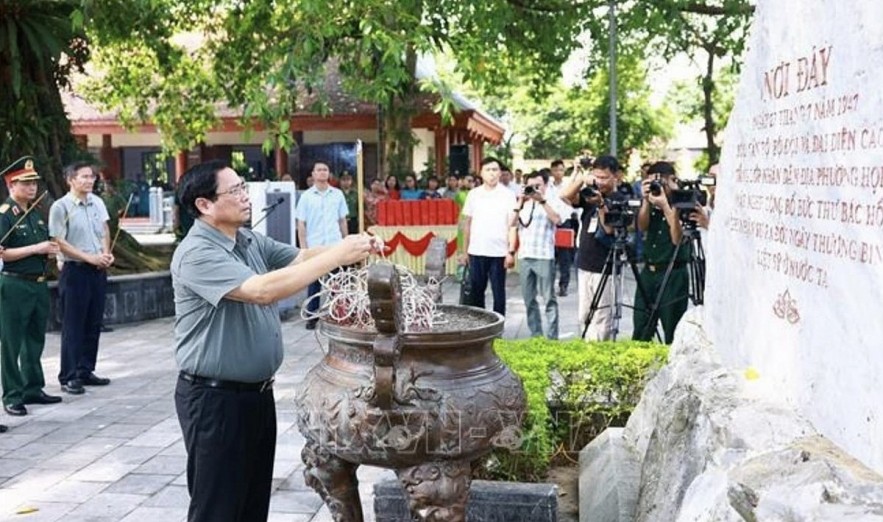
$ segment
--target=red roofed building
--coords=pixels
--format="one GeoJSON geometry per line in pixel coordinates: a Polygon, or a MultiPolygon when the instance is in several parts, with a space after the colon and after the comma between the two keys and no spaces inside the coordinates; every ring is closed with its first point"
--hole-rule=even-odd
{"type": "MultiPolygon", "coordinates": [[[[329,110],[327,116],[299,111],[291,120],[291,132],[297,147],[289,154],[280,149],[266,156],[260,148],[268,134],[257,127],[248,138],[239,122],[240,111],[226,107],[220,110],[220,123],[197,149],[179,152],[177,158],[160,161],[160,138],[153,124],[143,124],[132,130],[125,129],[113,113],[102,113],[75,94],[67,93],[63,96],[74,134],[102,160],[106,177],[153,184],[156,180],[172,183],[190,165],[212,159],[237,160],[248,164],[255,179],[266,179],[271,169],[281,176],[289,173],[302,189],[313,162],[320,160],[330,163],[332,172],[339,175],[343,171],[355,172],[356,140],[362,140],[366,180],[377,175],[378,139],[377,106],[355,100],[343,93],[337,73],[328,73],[325,86],[329,110]]],[[[441,117],[431,109],[439,100],[433,95],[421,94],[418,100],[419,113],[412,120],[413,132],[418,141],[414,149],[413,163],[415,170],[421,171],[430,159],[434,159],[436,175],[443,176],[446,162],[450,161],[450,170],[462,174],[478,171],[485,143],[497,144],[501,141],[505,130],[501,124],[464,98],[454,95],[458,111],[449,125],[442,124],[441,117]]],[[[418,80],[431,74],[418,64],[418,80]]],[[[316,98],[304,97],[302,107],[311,107],[316,98]]]]}

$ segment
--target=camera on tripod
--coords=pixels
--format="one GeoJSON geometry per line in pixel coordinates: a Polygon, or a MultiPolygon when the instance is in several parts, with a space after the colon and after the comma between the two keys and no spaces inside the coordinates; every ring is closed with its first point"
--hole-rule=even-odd
{"type": "Polygon", "coordinates": [[[702,206],[706,206],[708,202],[708,193],[701,187],[706,186],[710,186],[706,180],[710,179],[712,185],[714,181],[714,177],[706,177],[695,180],[677,180],[679,189],[671,191],[670,201],[671,207],[677,210],[680,221],[685,228],[696,228],[696,222],[691,219],[691,215],[696,209],[697,205],[702,206]]]}
{"type": "Polygon", "coordinates": [[[615,197],[605,198],[604,203],[606,210],[604,221],[605,225],[613,227],[615,229],[624,229],[634,223],[634,218],[641,205],[641,200],[624,197],[620,193],[615,193],[615,197]]]}

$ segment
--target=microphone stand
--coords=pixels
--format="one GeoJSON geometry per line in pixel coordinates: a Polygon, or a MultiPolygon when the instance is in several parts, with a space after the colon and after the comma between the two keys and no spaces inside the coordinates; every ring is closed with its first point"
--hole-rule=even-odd
{"type": "Polygon", "coordinates": [[[264,214],[258,221],[252,224],[250,228],[254,229],[257,226],[261,223],[280,205],[285,202],[283,197],[279,197],[275,202],[265,207],[262,211],[264,214]]]}

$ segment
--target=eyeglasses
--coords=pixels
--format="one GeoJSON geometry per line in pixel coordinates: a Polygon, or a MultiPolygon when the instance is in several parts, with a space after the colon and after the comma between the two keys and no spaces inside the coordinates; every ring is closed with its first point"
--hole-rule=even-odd
{"type": "Polygon", "coordinates": [[[245,181],[241,183],[236,185],[227,190],[215,193],[217,196],[221,196],[227,194],[231,195],[235,198],[240,197],[247,192],[247,185],[245,181]]]}

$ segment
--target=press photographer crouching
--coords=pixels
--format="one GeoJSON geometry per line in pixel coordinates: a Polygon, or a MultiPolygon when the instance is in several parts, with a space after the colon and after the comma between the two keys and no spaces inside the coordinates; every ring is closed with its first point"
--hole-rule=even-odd
{"type": "Polygon", "coordinates": [[[611,270],[608,260],[614,234],[613,220],[609,219],[608,214],[613,206],[614,218],[624,218],[625,204],[629,197],[618,189],[628,186],[621,185],[621,168],[616,158],[611,156],[601,156],[593,161],[590,168],[578,168],[573,175],[571,183],[560,194],[561,199],[575,208],[582,208],[578,256],[578,312],[581,329],[579,333],[587,340],[610,340],[614,334],[612,293],[604,290],[598,295],[596,306],[591,305],[605,273],[609,275],[611,270]],[[593,313],[589,324],[585,324],[591,310],[593,313]]]}
{"type": "Polygon", "coordinates": [[[666,345],[673,341],[675,328],[687,308],[690,289],[690,274],[687,267],[692,255],[692,243],[682,241],[683,230],[682,221],[689,221],[696,203],[690,203],[687,209],[685,201],[672,201],[673,192],[676,200],[688,191],[681,191],[676,179],[674,167],[668,162],[656,162],[649,168],[649,177],[642,182],[643,199],[637,218],[638,229],[644,233],[644,257],[646,262],[639,278],[639,285],[645,292],[636,292],[635,300],[633,340],[650,341],[656,332],[657,321],[661,321],[666,345]]]}

